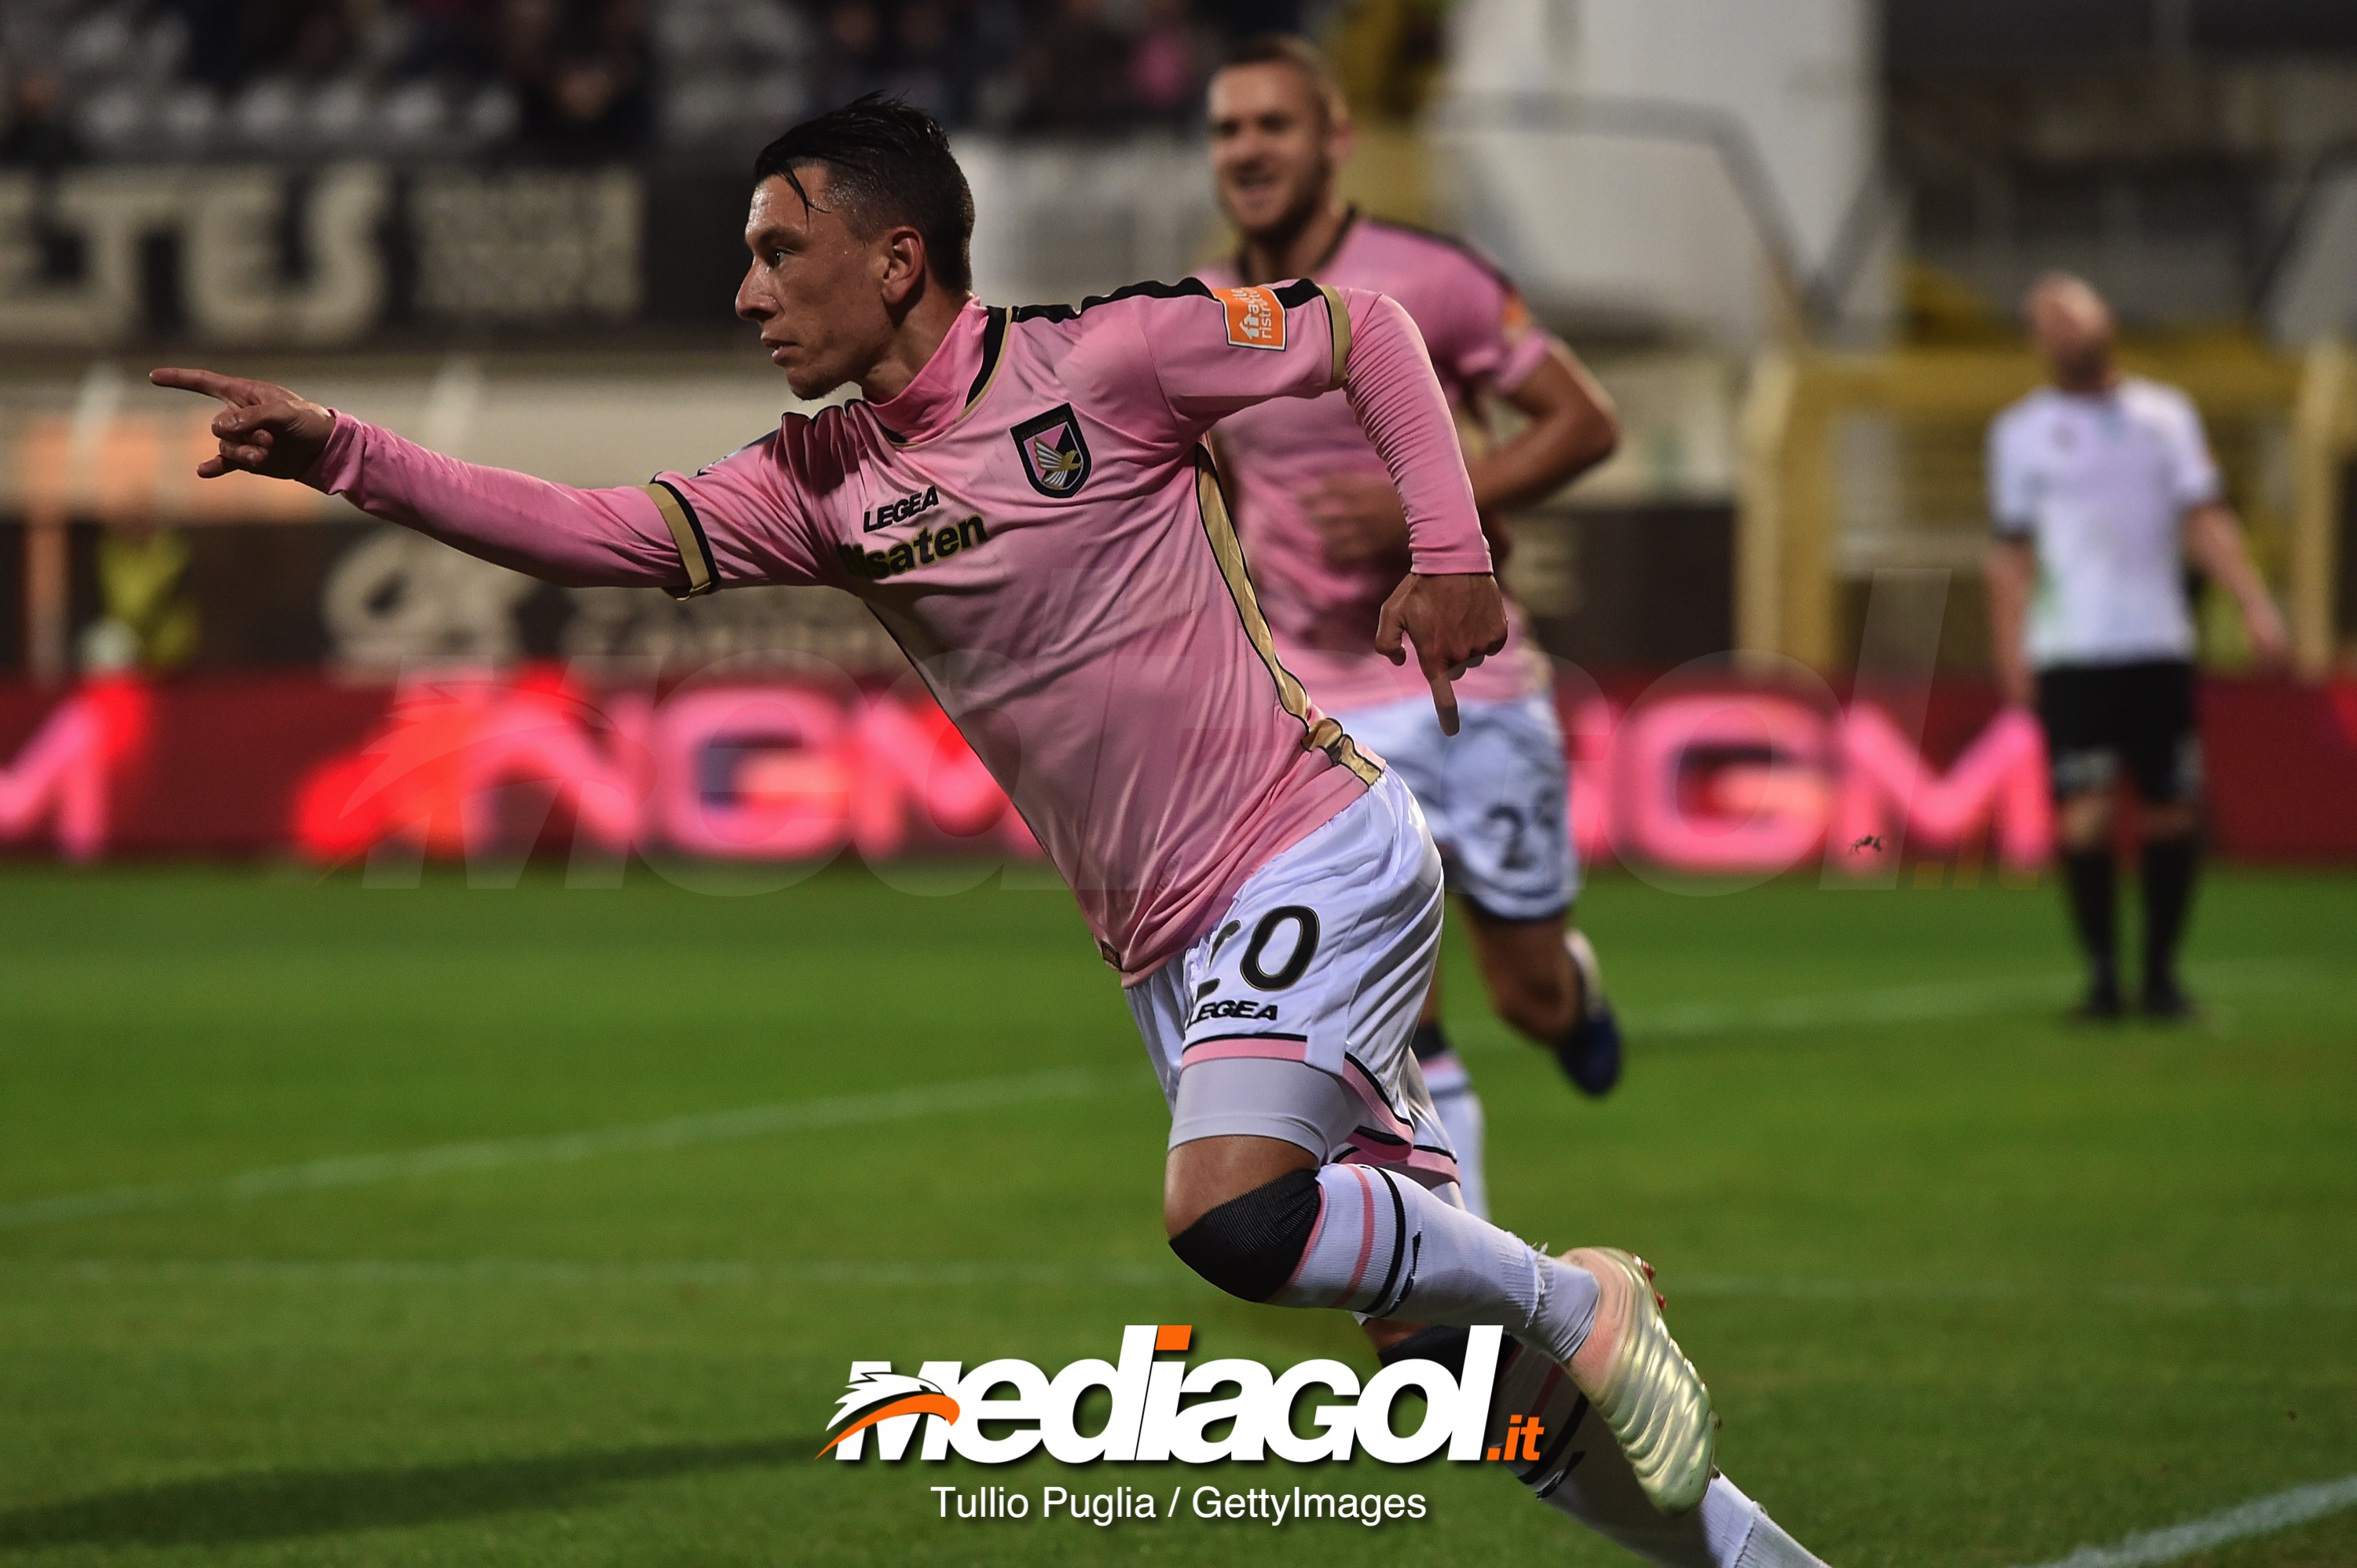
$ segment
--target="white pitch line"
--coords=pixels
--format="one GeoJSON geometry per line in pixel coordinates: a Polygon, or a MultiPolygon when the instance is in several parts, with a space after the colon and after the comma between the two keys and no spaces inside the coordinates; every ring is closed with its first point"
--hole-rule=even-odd
{"type": "Polygon", "coordinates": [[[2086,1547],[2037,1568],[2153,1568],[2245,1538],[2279,1531],[2357,1505],[2357,1474],[2341,1479],[2291,1488],[2200,1519],[2169,1528],[2136,1534],[2106,1546],[2086,1547]]]}
{"type": "Polygon", "coordinates": [[[1129,1080],[1135,1075],[1082,1069],[1060,1069],[1038,1073],[760,1106],[548,1135],[450,1144],[377,1155],[334,1158],[253,1170],[214,1181],[109,1187],[0,1205],[0,1230],[214,1201],[236,1200],[523,1165],[570,1162],[610,1154],[666,1150],[787,1133],[893,1121],[1042,1100],[1083,1097],[1129,1080]]]}

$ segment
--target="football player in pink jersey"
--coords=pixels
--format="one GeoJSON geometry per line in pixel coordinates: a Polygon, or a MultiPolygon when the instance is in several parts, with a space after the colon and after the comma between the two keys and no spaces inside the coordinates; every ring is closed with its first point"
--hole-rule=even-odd
{"type": "Polygon", "coordinates": [[[274,385],[192,370],[157,371],[155,381],[221,399],[206,477],[237,469],[304,481],[487,558],[568,585],[659,585],[683,596],[748,583],[825,583],[856,594],[896,637],[1067,881],[1126,995],[1172,1109],[1163,1216],[1174,1251],[1210,1283],[1247,1300],[1444,1325],[1507,1326],[1532,1411],[1566,1407],[1534,1471],[1548,1487],[1602,1484],[1641,1502],[1632,1530],[1754,1551],[1781,1532],[1713,1479],[1714,1420],[1707,1391],[1669,1335],[1646,1269],[1626,1252],[1590,1247],[1551,1257],[1462,1208],[1453,1155],[1407,1045],[1438,950],[1440,862],[1412,794],[1313,703],[1277,660],[1202,439],[1217,419],[1264,400],[1345,391],[1402,498],[1414,568],[1384,605],[1378,646],[1416,664],[1444,728],[1456,725],[1452,676],[1504,645],[1506,624],[1445,396],[1407,314],[1382,295],[1301,281],[1215,291],[1199,282],[1140,285],[1076,307],[987,308],[970,293],[971,196],[939,126],[911,108],[870,98],[792,128],[758,158],[737,308],[802,398],[855,383],[862,398],[783,424],[696,474],[664,472],[646,486],[586,490],[448,458],[274,385]]]}
{"type": "MultiPolygon", "coordinates": [[[[1609,1091],[1620,1071],[1620,1036],[1587,939],[1568,923],[1578,875],[1569,831],[1567,768],[1546,658],[1528,641],[1511,604],[1508,646],[1458,684],[1462,732],[1445,736],[1414,681],[1375,649],[1377,612],[1410,565],[1400,498],[1342,398],[1259,403],[1223,419],[1213,438],[1237,497],[1239,529],[1282,660],[1319,704],[1409,782],[1431,825],[1495,1010],[1509,1025],[1554,1053],[1575,1085],[1593,1096],[1609,1091]]],[[[1498,511],[1547,497],[1613,451],[1619,434],[1609,399],[1566,346],[1534,322],[1516,292],[1487,262],[1458,242],[1366,217],[1344,203],[1336,186],[1353,135],[1346,106],[1320,55],[1298,38],[1275,36],[1245,42],[1209,83],[1212,167],[1219,199],[1243,240],[1236,255],[1199,275],[1227,286],[1300,274],[1379,291],[1399,301],[1416,324],[1461,424],[1479,427],[1487,400],[1508,403],[1528,421],[1511,440],[1477,453],[1469,464],[1475,495],[1496,552],[1507,547],[1498,511]]],[[[1486,1213],[1481,1109],[1468,1072],[1442,1034],[1437,986],[1420,1023],[1414,1047],[1458,1156],[1469,1208],[1486,1213]]]]}
{"type": "MultiPolygon", "coordinates": [[[[1568,921],[1578,874],[1569,832],[1567,765],[1547,664],[1510,606],[1507,646],[1457,684],[1461,728],[1445,735],[1412,671],[1394,665],[1376,646],[1381,607],[1412,565],[1400,494],[1346,400],[1333,396],[1259,403],[1223,418],[1212,435],[1238,504],[1239,531],[1281,660],[1358,741],[1411,785],[1444,855],[1448,886],[1463,906],[1481,974],[1499,1015],[1554,1055],[1580,1090],[1601,1096],[1619,1078],[1621,1042],[1590,945],[1568,921]]],[[[1415,323],[1460,423],[1479,427],[1485,399],[1509,403],[1526,422],[1513,438],[1474,456],[1469,476],[1495,553],[1509,547],[1497,513],[1548,496],[1611,454],[1619,433],[1609,398],[1566,345],[1534,322],[1515,289],[1486,261],[1457,242],[1365,217],[1343,202],[1336,186],[1353,138],[1346,103],[1322,56],[1300,38],[1275,34],[1242,43],[1208,85],[1212,169],[1220,201],[1243,241],[1235,255],[1198,275],[1226,288],[1296,275],[1378,291],[1398,301],[1415,323]]],[[[1662,1531],[1606,1460],[1569,1485],[1544,1465],[1523,1477],[1552,1504],[1653,1561],[1668,1563],[1812,1561],[1781,1529],[1709,1528],[1709,1520],[1749,1520],[1756,1508],[1721,1477],[1690,1529],[1662,1531]]],[[[1442,1034],[1436,983],[1411,1044],[1456,1153],[1467,1207],[1486,1214],[1482,1110],[1468,1072],[1442,1034]]],[[[1371,1319],[1366,1327],[1385,1359],[1462,1359],[1463,1330],[1371,1319]]],[[[1509,1363],[1501,1374],[1501,1409],[1539,1408],[1538,1367],[1509,1363]]],[[[1581,1418],[1562,1390],[1548,1423],[1577,1448],[1581,1418]]]]}

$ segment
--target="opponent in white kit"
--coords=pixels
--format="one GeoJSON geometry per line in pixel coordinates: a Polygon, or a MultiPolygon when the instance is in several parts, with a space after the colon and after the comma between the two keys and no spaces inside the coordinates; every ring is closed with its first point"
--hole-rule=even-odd
{"type": "MultiPolygon", "coordinates": [[[[1415,671],[1395,666],[1375,648],[1379,608],[1410,567],[1400,497],[1343,397],[1264,403],[1229,415],[1213,432],[1224,471],[1236,489],[1240,534],[1282,660],[1317,702],[1410,784],[1437,841],[1494,1008],[1508,1024],[1554,1053],[1573,1082],[1589,1095],[1609,1092],[1620,1070],[1620,1034],[1585,937],[1566,926],[1578,879],[1569,829],[1566,761],[1547,666],[1511,605],[1507,647],[1458,682],[1461,733],[1445,737],[1415,671]]],[[[1209,85],[1212,166],[1221,203],[1243,239],[1236,256],[1199,274],[1217,287],[1304,274],[1397,299],[1415,323],[1460,423],[1478,424],[1483,400],[1503,400],[1529,420],[1513,439],[1473,457],[1470,479],[1486,526],[1497,530],[1497,510],[1546,497],[1612,452],[1619,433],[1608,399],[1565,345],[1534,323],[1511,284],[1461,244],[1365,217],[1343,203],[1336,185],[1353,134],[1344,103],[1320,56],[1300,39],[1275,35],[1241,47],[1209,85]]],[[[1482,1112],[1469,1074],[1442,1033],[1437,987],[1420,1018],[1414,1048],[1458,1154],[1468,1208],[1486,1214],[1482,1112]]]]}
{"type": "Polygon", "coordinates": [[[2115,952],[2115,793],[2123,770],[2136,787],[2144,911],[2141,1007],[2148,1017],[2180,1020],[2193,1012],[2175,966],[2196,886],[2201,797],[2201,743],[2195,697],[2195,628],[2186,585],[2192,567],[2235,596],[2256,660],[2278,663],[2289,650],[2284,623],[2249,558],[2192,402],[2179,389],[2120,373],[2112,359],[2115,325],[2108,306],[2085,280],[2057,273],[2040,279],[2024,299],[2025,316],[2054,381],[2009,406],[1990,427],[1988,488],[1997,539],[1987,564],[1993,653],[2007,701],[2036,710],[2046,732],[2065,891],[2089,972],[2081,1016],[2114,1019],[2124,1008],[2115,952]]]}
{"type": "Polygon", "coordinates": [[[201,467],[296,478],[490,559],[571,585],[660,585],[684,595],[752,583],[827,583],[857,595],[897,638],[1064,876],[1127,994],[1175,1112],[1164,1210],[1173,1250],[1209,1282],[1249,1300],[1452,1325],[1503,1324],[1520,1341],[1505,1386],[1565,1440],[1531,1468],[1534,1483],[1661,1563],[1729,1564],[1809,1562],[1763,1512],[1716,1474],[1709,1396],[1669,1335],[1645,1273],[1626,1253],[1589,1248],[1553,1258],[1467,1211],[1407,1041],[1435,961],[1441,909],[1440,865],[1412,795],[1316,707],[1276,660],[1201,440],[1217,419],[1264,400],[1345,391],[1403,497],[1415,569],[1384,607],[1383,645],[1410,639],[1445,723],[1454,725],[1450,671],[1503,645],[1505,622],[1445,398],[1406,313],[1379,295],[1301,282],[1217,293],[1198,283],[1142,285],[1081,307],[986,308],[970,295],[971,197],[940,128],[913,109],[870,98],[794,128],[761,154],[747,236],[752,257],[737,302],[801,397],[856,382],[864,398],[783,425],[702,471],[612,489],[579,489],[450,459],[275,386],[195,371],[158,371],[157,381],[220,396],[220,454],[201,467]]]}

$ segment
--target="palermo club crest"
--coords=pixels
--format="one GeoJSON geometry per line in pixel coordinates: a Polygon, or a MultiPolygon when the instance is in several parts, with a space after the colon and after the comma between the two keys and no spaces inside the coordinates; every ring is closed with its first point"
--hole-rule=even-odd
{"type": "Polygon", "coordinates": [[[1092,473],[1092,458],[1072,408],[1067,403],[1017,425],[1011,433],[1027,477],[1035,490],[1052,499],[1064,499],[1078,493],[1092,473]]]}

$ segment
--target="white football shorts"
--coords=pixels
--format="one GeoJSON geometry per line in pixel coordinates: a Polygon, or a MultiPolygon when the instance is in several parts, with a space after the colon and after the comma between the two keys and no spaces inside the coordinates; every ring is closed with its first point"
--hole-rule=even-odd
{"type": "Polygon", "coordinates": [[[1422,807],[1445,862],[1448,890],[1466,897],[1497,919],[1550,920],[1569,908],[1578,890],[1578,868],[1568,824],[1568,779],[1564,738],[1551,698],[1536,693],[1515,701],[1461,703],[1459,734],[1447,737],[1429,698],[1419,696],[1336,715],[1362,750],[1371,752],[1404,779],[1422,807]]]}
{"type": "Polygon", "coordinates": [[[1409,1046],[1437,961],[1443,912],[1441,862],[1413,795],[1389,770],[1367,793],[1252,875],[1209,933],[1125,993],[1174,1114],[1171,1146],[1205,1137],[1241,1134],[1281,1138],[1309,1149],[1321,1159],[1387,1165],[1432,1187],[1457,1182],[1456,1162],[1409,1046]]]}

